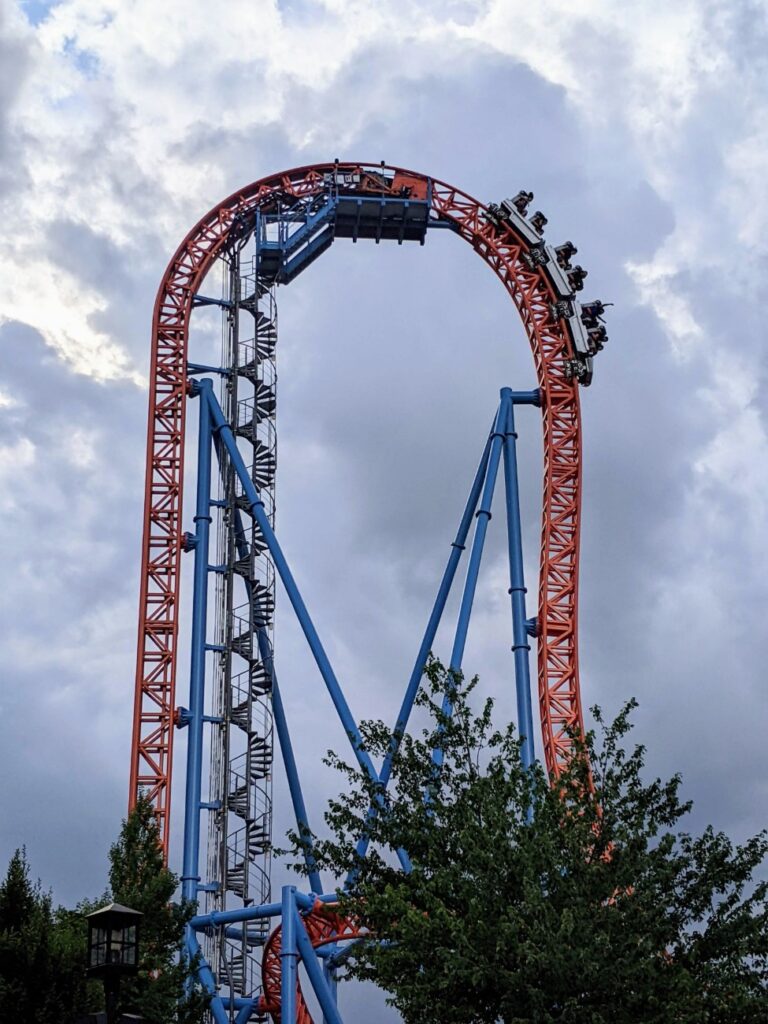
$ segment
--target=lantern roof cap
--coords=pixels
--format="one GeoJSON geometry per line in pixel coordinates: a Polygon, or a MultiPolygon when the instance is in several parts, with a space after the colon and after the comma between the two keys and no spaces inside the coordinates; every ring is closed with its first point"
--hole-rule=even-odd
{"type": "Polygon", "coordinates": [[[118,903],[114,902],[98,909],[85,916],[88,918],[109,913],[132,915],[137,917],[144,916],[143,913],[127,907],[118,903]]]}

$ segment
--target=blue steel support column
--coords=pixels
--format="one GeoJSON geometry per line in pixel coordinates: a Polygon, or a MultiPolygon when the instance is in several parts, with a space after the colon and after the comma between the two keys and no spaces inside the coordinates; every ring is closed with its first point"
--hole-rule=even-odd
{"type": "Polygon", "coordinates": [[[501,391],[502,400],[506,399],[508,408],[503,448],[510,576],[510,589],[513,625],[513,648],[519,733],[522,739],[521,757],[524,765],[527,769],[533,764],[535,756],[529,658],[530,647],[526,625],[525,588],[524,577],[516,445],[517,435],[515,428],[513,395],[509,388],[501,391]]]}
{"type": "MultiPolygon", "coordinates": [[[[461,671],[463,657],[488,524],[490,520],[492,500],[502,451],[509,399],[505,396],[500,403],[494,424],[487,470],[481,502],[476,514],[476,526],[459,613],[449,669],[457,673],[461,671]]],[[[450,715],[453,709],[450,691],[445,694],[442,709],[444,714],[450,715]]],[[[433,763],[439,767],[443,762],[443,753],[441,747],[437,746],[433,752],[433,763]]]]}
{"type": "Polygon", "coordinates": [[[199,411],[198,461],[195,525],[194,558],[194,579],[191,646],[190,693],[189,699],[185,813],[182,876],[182,895],[185,900],[196,902],[198,895],[202,766],[205,683],[206,631],[209,554],[212,436],[212,428],[209,403],[205,400],[212,391],[211,381],[204,379],[194,383],[192,393],[200,396],[199,411]]]}
{"type": "Polygon", "coordinates": [[[296,999],[298,975],[297,921],[296,898],[296,891],[294,886],[287,885],[282,887],[281,948],[280,956],[281,964],[281,1024],[296,1024],[296,999]]]}

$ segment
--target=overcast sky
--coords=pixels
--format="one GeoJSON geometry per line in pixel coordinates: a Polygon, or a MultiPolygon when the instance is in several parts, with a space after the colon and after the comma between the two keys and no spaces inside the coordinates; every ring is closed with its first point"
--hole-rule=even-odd
{"type": "MultiPolygon", "coordinates": [[[[573,240],[590,275],[585,294],[611,301],[608,348],[597,359],[594,386],[583,393],[584,449],[581,645],[583,698],[614,713],[630,695],[640,699],[636,730],[655,773],[684,772],[686,794],[696,800],[694,827],[710,821],[739,838],[762,828],[768,792],[765,749],[768,466],[765,333],[768,140],[766,8],[762,3],[568,0],[415,0],[384,4],[362,0],[230,1],[66,0],[58,4],[0,1],[0,539],[4,577],[0,593],[0,863],[25,842],[33,869],[64,903],[104,888],[107,850],[125,810],[129,764],[151,308],[168,257],[197,217],[236,187],[290,166],[332,159],[386,161],[440,176],[487,202],[528,187],[547,216],[552,241],[573,240]]],[[[339,243],[288,289],[280,289],[278,533],[357,717],[394,716],[501,386],[533,387],[533,364],[511,304],[491,273],[458,238],[437,232],[424,247],[339,243]]],[[[323,750],[345,741],[280,594],[276,662],[316,820],[335,782],[316,767],[323,750]]],[[[500,716],[514,708],[503,520],[495,518],[465,663],[498,698],[500,716]]],[[[540,422],[535,410],[518,412],[529,590],[535,593],[541,482],[540,422]]],[[[277,833],[285,828],[284,786],[277,780],[277,833]]],[[[219,328],[203,323],[197,343],[201,352],[219,328]]],[[[188,666],[182,652],[179,703],[184,703],[188,666]]]]}

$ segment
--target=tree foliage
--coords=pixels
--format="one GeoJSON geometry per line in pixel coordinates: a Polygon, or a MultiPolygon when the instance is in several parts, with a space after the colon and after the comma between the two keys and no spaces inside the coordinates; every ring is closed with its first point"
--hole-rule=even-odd
{"type": "Polygon", "coordinates": [[[109,880],[112,900],[143,913],[140,930],[140,962],[138,975],[121,985],[121,1005],[124,1010],[140,1014],[150,1024],[195,1024],[202,1020],[207,1000],[198,989],[184,993],[189,970],[180,953],[184,926],[196,907],[172,902],[178,878],[164,866],[158,826],[153,807],[149,799],[140,799],[123,824],[118,841],[111,847],[109,880]]]}
{"type": "Polygon", "coordinates": [[[109,889],[99,900],[82,900],[74,910],[52,909],[51,896],[30,880],[25,851],[17,851],[10,862],[5,880],[0,885],[0,1022],[23,1021],[32,1024],[66,1024],[90,1012],[104,1009],[103,986],[98,980],[86,980],[87,914],[114,900],[142,913],[139,975],[121,983],[120,1011],[139,1014],[147,1024],[201,1024],[208,1000],[197,988],[186,992],[187,966],[181,960],[181,942],[184,925],[195,909],[172,901],[179,880],[163,864],[159,832],[151,802],[142,798],[123,823],[117,842],[110,849],[109,889]]]}
{"type": "MultiPolygon", "coordinates": [[[[493,729],[491,700],[475,715],[468,700],[473,687],[432,661],[419,702],[432,718],[421,736],[404,735],[386,796],[356,767],[331,754],[328,761],[346,776],[345,790],[325,814],[331,838],[315,842],[318,862],[339,878],[351,873],[353,881],[340,897],[343,908],[371,930],[347,964],[348,975],[380,984],[407,1024],[640,1024],[756,1024],[768,1018],[768,888],[753,879],[768,850],[765,832],[740,846],[710,827],[697,837],[680,828],[691,806],[680,798],[681,779],[643,781],[644,748],[624,749],[633,701],[611,725],[593,708],[599,732],[575,739],[577,754],[553,787],[539,765],[526,772],[514,728],[493,729]],[[367,827],[373,845],[365,860],[355,854],[355,841],[365,828],[369,805],[380,800],[382,811],[367,827]],[[448,720],[439,707],[446,688],[453,690],[454,715],[448,720]],[[413,870],[404,873],[394,856],[400,847],[408,851],[413,870]],[[438,776],[430,755],[440,742],[445,761],[438,776]]],[[[368,722],[361,729],[369,753],[383,757],[392,738],[383,722],[368,722]]],[[[293,835],[299,853],[306,837],[293,835]]]]}
{"type": "Polygon", "coordinates": [[[25,850],[16,851],[11,859],[6,876],[0,887],[0,1021],[22,1020],[34,1024],[56,1024],[73,1019],[76,1013],[98,1006],[98,996],[85,980],[85,933],[81,915],[72,915],[61,908],[53,911],[50,893],[43,891],[40,882],[31,882],[25,850]],[[72,917],[77,917],[77,925],[72,929],[72,917]]]}

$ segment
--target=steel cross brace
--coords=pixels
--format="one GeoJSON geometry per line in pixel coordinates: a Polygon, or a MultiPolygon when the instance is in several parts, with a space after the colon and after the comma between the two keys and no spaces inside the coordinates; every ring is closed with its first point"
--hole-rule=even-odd
{"type": "MultiPolygon", "coordinates": [[[[413,707],[428,656],[433,644],[468,536],[473,518],[478,518],[450,664],[452,671],[460,671],[470,615],[475,592],[500,456],[503,452],[510,573],[516,694],[523,763],[528,767],[535,759],[534,737],[531,707],[528,635],[534,633],[535,625],[526,618],[521,528],[514,414],[514,405],[541,406],[541,391],[537,390],[519,392],[503,387],[500,394],[500,404],[481,458],[430,617],[393,731],[391,745],[380,771],[380,783],[385,790],[390,778],[392,766],[413,707]]],[[[369,844],[368,834],[364,833],[357,845],[357,857],[364,857],[369,844]]],[[[442,751],[438,746],[433,754],[436,767],[442,762],[442,751]]],[[[451,714],[450,696],[446,694],[442,711],[451,714]]],[[[377,814],[375,806],[368,811],[368,822],[377,814]]],[[[354,877],[353,870],[344,884],[350,884],[354,877]]]]}
{"type": "MultiPolygon", "coordinates": [[[[394,728],[392,746],[378,774],[362,744],[362,738],[281,549],[225,417],[213,393],[211,380],[196,381],[192,393],[201,397],[196,531],[190,545],[195,553],[195,586],[193,600],[193,652],[189,711],[184,715],[190,727],[183,883],[193,900],[202,887],[198,876],[200,795],[204,681],[205,627],[207,572],[216,570],[208,564],[211,450],[213,445],[221,463],[224,449],[250,503],[250,512],[258,524],[361,768],[384,789],[388,785],[393,760],[407,725],[426,660],[433,643],[474,517],[477,521],[450,664],[452,671],[460,671],[500,459],[504,465],[518,719],[525,765],[533,764],[534,754],[527,637],[535,630],[526,618],[514,416],[514,404],[540,405],[540,392],[501,391],[501,400],[464,512],[394,728]]],[[[254,999],[223,1000],[216,992],[215,980],[201,953],[194,930],[278,915],[283,918],[283,947],[288,951],[295,943],[296,954],[287,952],[283,977],[284,995],[287,975],[293,977],[299,955],[304,963],[328,1024],[343,1024],[336,1008],[333,966],[342,960],[346,951],[328,954],[322,967],[305,931],[297,907],[318,896],[302,897],[290,886],[284,888],[281,904],[199,916],[187,925],[186,948],[190,962],[197,957],[198,977],[213,997],[211,1011],[217,1024],[228,1024],[232,1019],[224,1004],[237,1011],[236,1024],[246,1023],[255,1007],[254,999]]],[[[273,711],[300,833],[311,834],[287,724],[265,631],[257,630],[261,656],[269,666],[273,685],[273,711]]],[[[295,1023],[295,983],[282,1003],[281,1021],[295,1023]]],[[[322,888],[309,844],[305,853],[313,890],[322,888]]],[[[248,551],[239,511],[236,522],[236,541],[241,555],[248,551]]],[[[365,834],[358,843],[358,854],[364,857],[369,841],[365,834]]],[[[404,870],[411,868],[405,851],[399,851],[404,870]]],[[[451,714],[450,694],[445,695],[444,710],[451,714]]],[[[434,761],[439,768],[443,752],[437,747],[434,761]]]]}

